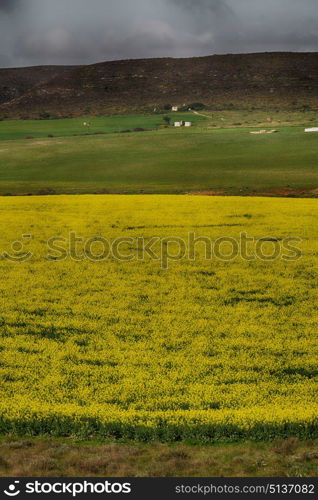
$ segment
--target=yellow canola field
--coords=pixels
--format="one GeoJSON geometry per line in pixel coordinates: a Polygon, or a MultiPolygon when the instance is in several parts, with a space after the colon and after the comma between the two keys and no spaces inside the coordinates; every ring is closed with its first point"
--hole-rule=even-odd
{"type": "Polygon", "coordinates": [[[218,439],[251,438],[262,439],[280,435],[317,436],[317,355],[318,201],[314,199],[236,198],[180,196],[90,196],[69,196],[0,198],[0,286],[1,290],[0,337],[0,433],[17,432],[21,434],[94,435],[122,438],[178,440],[185,437],[204,442],[218,439]],[[252,255],[259,241],[265,258],[248,259],[238,254],[228,257],[241,244],[242,234],[254,240],[247,243],[248,256],[252,255]],[[204,240],[189,249],[189,233],[219,245],[225,255],[207,255],[204,240]],[[157,238],[152,248],[157,258],[147,253],[141,259],[140,246],[157,238]],[[106,257],[106,243],[118,242],[117,254],[106,257]],[[70,253],[70,234],[80,239],[70,253]],[[272,259],[266,258],[273,250],[281,252],[272,259]],[[186,242],[186,255],[182,254],[181,239],[186,242]]]}

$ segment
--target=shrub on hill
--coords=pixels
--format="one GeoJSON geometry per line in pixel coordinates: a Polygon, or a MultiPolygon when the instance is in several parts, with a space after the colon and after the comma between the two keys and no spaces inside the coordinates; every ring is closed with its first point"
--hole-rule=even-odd
{"type": "Polygon", "coordinates": [[[47,112],[42,112],[39,114],[39,118],[44,120],[49,119],[51,118],[51,114],[47,112]]]}
{"type": "Polygon", "coordinates": [[[196,103],[192,103],[187,106],[188,110],[190,108],[192,110],[198,111],[203,110],[206,108],[205,104],[198,102],[194,102],[196,103]]]}

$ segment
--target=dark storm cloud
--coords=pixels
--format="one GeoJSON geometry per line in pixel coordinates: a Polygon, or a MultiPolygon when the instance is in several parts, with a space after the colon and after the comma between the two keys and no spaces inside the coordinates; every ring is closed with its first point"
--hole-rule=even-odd
{"type": "Polygon", "coordinates": [[[25,0],[0,0],[0,64],[11,65],[60,64],[82,64],[115,59],[170,56],[175,57],[189,57],[216,53],[268,51],[309,51],[318,50],[317,30],[318,16],[318,0],[108,0],[25,0]]]}
{"type": "Polygon", "coordinates": [[[226,32],[234,29],[238,23],[238,17],[235,13],[234,9],[230,7],[225,0],[168,0],[168,1],[172,7],[178,7],[179,13],[188,24],[189,25],[189,29],[195,32],[206,32],[208,31],[216,37],[219,32],[226,32]]]}
{"type": "Polygon", "coordinates": [[[318,21],[318,2],[314,0],[186,0],[166,0],[173,6],[177,7],[184,20],[191,18],[190,28],[197,33],[206,34],[205,38],[201,36],[201,48],[203,52],[207,51],[220,53],[229,52],[285,51],[318,51],[317,25],[318,21]]]}
{"type": "Polygon", "coordinates": [[[207,11],[213,13],[220,14],[226,14],[231,13],[231,10],[227,4],[224,0],[170,0],[171,3],[176,5],[184,10],[190,10],[193,12],[197,12],[202,14],[202,11],[207,11]]]}
{"type": "Polygon", "coordinates": [[[77,64],[85,62],[95,62],[105,60],[122,59],[129,58],[158,57],[170,54],[174,49],[176,42],[174,30],[164,23],[157,21],[148,21],[146,26],[142,19],[136,19],[125,31],[113,29],[102,30],[97,33],[90,33],[84,30],[70,30],[63,28],[55,28],[48,31],[24,35],[17,40],[15,47],[16,57],[22,57],[33,62],[42,61],[55,64],[59,63],[67,64],[71,61],[77,64]]]}
{"type": "Polygon", "coordinates": [[[18,4],[20,3],[20,0],[0,0],[0,11],[9,12],[14,11],[17,6],[18,8],[18,4]]]}

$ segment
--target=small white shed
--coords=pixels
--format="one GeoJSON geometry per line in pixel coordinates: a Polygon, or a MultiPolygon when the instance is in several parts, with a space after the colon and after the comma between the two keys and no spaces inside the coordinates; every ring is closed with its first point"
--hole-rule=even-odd
{"type": "Polygon", "coordinates": [[[178,112],[179,109],[178,106],[172,106],[172,111],[174,112],[178,112]]]}
{"type": "Polygon", "coordinates": [[[174,122],[174,126],[177,127],[192,127],[192,122],[186,121],[188,122],[181,121],[177,121],[179,122],[174,122]]]}
{"type": "Polygon", "coordinates": [[[309,128],[305,129],[305,132],[318,132],[318,127],[312,127],[314,128],[309,128]]]}

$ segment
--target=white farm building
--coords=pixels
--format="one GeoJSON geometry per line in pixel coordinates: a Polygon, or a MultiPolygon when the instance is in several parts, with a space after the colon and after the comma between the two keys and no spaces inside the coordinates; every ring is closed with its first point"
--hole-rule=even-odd
{"type": "Polygon", "coordinates": [[[318,127],[312,127],[314,128],[309,128],[305,129],[305,132],[318,132],[318,127]]]}
{"type": "Polygon", "coordinates": [[[192,126],[192,122],[191,122],[177,121],[179,122],[174,122],[174,126],[177,127],[190,127],[192,126]]]}

